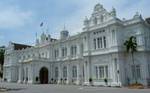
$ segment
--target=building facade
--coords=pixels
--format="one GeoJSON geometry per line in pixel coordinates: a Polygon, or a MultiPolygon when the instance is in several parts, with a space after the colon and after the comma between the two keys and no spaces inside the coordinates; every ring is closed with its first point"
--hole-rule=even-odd
{"type": "Polygon", "coordinates": [[[106,85],[104,81],[106,80],[108,81],[108,85],[113,86],[124,86],[136,82],[141,83],[146,86],[150,84],[149,80],[150,78],[150,33],[150,24],[144,20],[140,14],[136,13],[133,18],[128,20],[124,19],[122,20],[117,17],[115,8],[108,12],[101,4],[96,4],[93,10],[93,12],[90,18],[85,17],[84,23],[84,27],[82,32],[78,34],[73,36],[69,36],[69,32],[65,29],[60,33],[60,39],[54,39],[49,35],[42,33],[41,37],[36,40],[36,46],[28,46],[14,43],[10,42],[9,46],[6,49],[5,55],[4,70],[4,80],[8,82],[29,83],[45,83],[82,84],[89,85],[89,79],[92,79],[93,85],[106,85]],[[138,43],[137,49],[138,51],[134,53],[135,69],[133,69],[133,65],[132,61],[131,54],[126,52],[126,49],[124,45],[124,42],[129,39],[130,35],[136,37],[137,45],[138,43]]]}

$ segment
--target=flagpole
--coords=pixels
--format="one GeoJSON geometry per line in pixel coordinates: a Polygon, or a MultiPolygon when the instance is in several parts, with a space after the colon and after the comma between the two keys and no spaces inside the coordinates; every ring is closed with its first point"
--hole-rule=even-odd
{"type": "Polygon", "coordinates": [[[42,22],[41,21],[40,27],[42,32],[44,32],[44,28],[43,27],[44,23],[42,22]]]}

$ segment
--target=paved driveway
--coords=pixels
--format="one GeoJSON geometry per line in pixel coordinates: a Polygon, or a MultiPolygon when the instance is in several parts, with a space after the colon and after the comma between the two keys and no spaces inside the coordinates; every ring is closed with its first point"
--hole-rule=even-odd
{"type": "Polygon", "coordinates": [[[0,87],[5,87],[9,89],[7,92],[4,93],[150,93],[150,89],[132,89],[122,88],[118,88],[102,87],[94,87],[82,86],[66,85],[49,85],[51,84],[43,85],[27,85],[23,84],[7,83],[0,83],[0,87]]]}

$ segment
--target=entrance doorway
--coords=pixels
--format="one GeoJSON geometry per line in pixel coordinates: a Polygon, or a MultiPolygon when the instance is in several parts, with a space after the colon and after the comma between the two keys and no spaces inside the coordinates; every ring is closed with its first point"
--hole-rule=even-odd
{"type": "Polygon", "coordinates": [[[40,83],[43,84],[48,84],[48,69],[45,67],[41,68],[39,75],[40,73],[39,77],[40,75],[40,83]]]}

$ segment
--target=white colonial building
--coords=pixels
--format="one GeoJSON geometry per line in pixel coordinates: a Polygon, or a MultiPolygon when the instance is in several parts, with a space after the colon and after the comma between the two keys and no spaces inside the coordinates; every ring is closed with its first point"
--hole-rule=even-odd
{"type": "Polygon", "coordinates": [[[146,85],[146,86],[150,84],[150,24],[145,20],[144,20],[140,14],[136,13],[135,14],[132,19],[127,20],[125,19],[122,20],[116,17],[116,10],[113,8],[109,13],[106,9],[105,10],[101,4],[97,4],[94,8],[93,12],[90,18],[85,18],[84,23],[84,27],[82,32],[78,34],[73,36],[69,36],[69,32],[64,29],[60,34],[60,39],[54,39],[49,35],[43,33],[40,38],[36,40],[36,46],[31,46],[13,43],[11,42],[6,49],[4,67],[4,80],[8,82],[29,83],[56,83],[61,84],[59,83],[68,84],[89,84],[89,79],[91,78],[94,85],[105,85],[104,79],[107,79],[108,85],[113,86],[122,86],[130,84],[128,83],[133,83],[137,78],[137,82],[146,85]],[[129,39],[130,36],[135,36],[138,45],[137,48],[138,51],[134,53],[135,66],[135,70],[133,70],[133,64],[131,59],[131,54],[126,52],[126,49],[124,45],[124,42],[129,39]]]}

